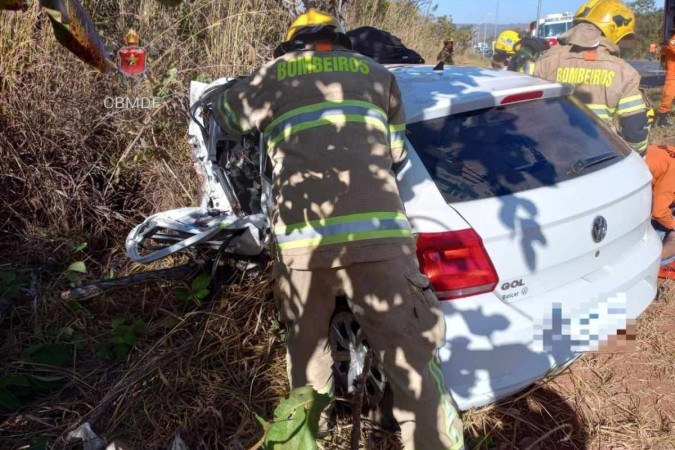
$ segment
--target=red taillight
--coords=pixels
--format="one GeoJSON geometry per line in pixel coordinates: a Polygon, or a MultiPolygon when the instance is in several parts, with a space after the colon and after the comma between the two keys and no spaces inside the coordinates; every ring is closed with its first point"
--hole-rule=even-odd
{"type": "Polygon", "coordinates": [[[420,233],[417,240],[417,254],[421,271],[428,276],[435,289],[438,300],[450,300],[487,292],[493,291],[498,282],[497,274],[478,234],[472,229],[437,233],[420,233]]]}
{"type": "Polygon", "coordinates": [[[543,97],[543,91],[530,91],[522,93],[509,95],[503,98],[500,102],[501,106],[502,105],[524,101],[538,99],[543,97]]]}

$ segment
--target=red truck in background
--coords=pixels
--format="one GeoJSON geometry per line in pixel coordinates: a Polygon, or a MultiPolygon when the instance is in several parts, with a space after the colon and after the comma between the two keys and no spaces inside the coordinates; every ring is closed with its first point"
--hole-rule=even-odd
{"type": "Polygon", "coordinates": [[[565,12],[563,13],[558,13],[548,14],[539,19],[539,24],[537,27],[536,20],[530,23],[529,31],[532,37],[540,37],[545,39],[549,45],[553,46],[558,44],[558,38],[573,26],[574,13],[569,12],[565,12]]]}
{"type": "MultiPolygon", "coordinates": [[[[545,38],[549,43],[549,45],[556,45],[558,37],[573,25],[573,14],[566,12],[565,13],[549,14],[540,19],[538,26],[535,20],[531,22],[528,30],[530,35],[534,37],[536,36],[545,38]]],[[[663,42],[665,43],[670,37],[672,30],[675,30],[675,0],[664,0],[664,17],[663,42]]]]}

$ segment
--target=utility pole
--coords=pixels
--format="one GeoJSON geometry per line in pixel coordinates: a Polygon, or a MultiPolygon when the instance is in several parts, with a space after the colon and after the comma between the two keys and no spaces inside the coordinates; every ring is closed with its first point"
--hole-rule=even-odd
{"type": "Polygon", "coordinates": [[[499,0],[496,0],[496,10],[495,15],[494,34],[494,39],[492,40],[496,41],[497,39],[497,26],[499,10],[499,0]]]}
{"type": "Polygon", "coordinates": [[[539,24],[541,13],[542,4],[542,0],[538,0],[537,13],[535,27],[535,37],[537,37],[539,32],[539,24]]]}

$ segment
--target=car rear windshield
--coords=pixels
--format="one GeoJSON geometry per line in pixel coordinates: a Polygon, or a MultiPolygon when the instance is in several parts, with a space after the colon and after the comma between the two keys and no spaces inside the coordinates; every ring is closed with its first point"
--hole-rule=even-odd
{"type": "Polygon", "coordinates": [[[630,150],[616,135],[577,100],[571,97],[560,97],[472,111],[408,125],[408,138],[447,202],[459,202],[511,194],[544,186],[548,186],[592,173],[619,161],[629,154],[630,150]]]}

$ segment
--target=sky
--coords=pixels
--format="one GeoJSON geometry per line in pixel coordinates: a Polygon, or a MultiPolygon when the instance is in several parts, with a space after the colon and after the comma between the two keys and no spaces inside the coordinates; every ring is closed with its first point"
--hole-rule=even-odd
{"type": "MultiPolygon", "coordinates": [[[[497,20],[498,24],[519,23],[528,23],[536,19],[537,5],[537,0],[436,0],[435,3],[438,7],[434,15],[451,15],[454,23],[472,23],[477,24],[483,22],[494,23],[494,18],[496,11],[497,1],[499,2],[499,12],[497,20]]],[[[549,13],[574,12],[583,4],[585,0],[542,0],[542,16],[549,13]]]]}

